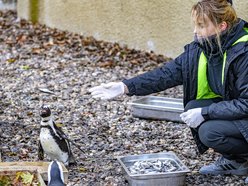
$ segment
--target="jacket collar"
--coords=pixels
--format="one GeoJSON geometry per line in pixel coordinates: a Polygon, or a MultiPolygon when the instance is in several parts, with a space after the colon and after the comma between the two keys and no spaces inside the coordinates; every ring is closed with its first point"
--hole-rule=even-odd
{"type": "Polygon", "coordinates": [[[227,62],[231,63],[234,59],[241,55],[241,54],[246,53],[248,52],[248,42],[243,42],[239,43],[234,46],[225,52],[227,52],[227,62]]]}

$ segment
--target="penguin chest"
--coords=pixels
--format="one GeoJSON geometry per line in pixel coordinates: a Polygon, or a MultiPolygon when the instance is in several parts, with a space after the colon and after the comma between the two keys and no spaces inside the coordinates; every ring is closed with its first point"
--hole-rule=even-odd
{"type": "MultiPolygon", "coordinates": [[[[40,142],[42,147],[44,151],[52,160],[56,160],[64,162],[64,163],[68,161],[69,156],[68,152],[62,151],[60,147],[60,144],[55,139],[55,134],[51,133],[52,132],[48,129],[41,129],[40,136],[40,142]]],[[[63,142],[62,140],[61,142],[63,142]]]]}

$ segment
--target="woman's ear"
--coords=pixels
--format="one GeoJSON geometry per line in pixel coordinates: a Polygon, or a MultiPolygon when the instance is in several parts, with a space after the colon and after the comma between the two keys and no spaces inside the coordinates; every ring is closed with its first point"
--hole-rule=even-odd
{"type": "Polygon", "coordinates": [[[220,31],[225,31],[226,30],[228,26],[226,22],[224,20],[223,22],[219,24],[219,27],[220,31]]]}

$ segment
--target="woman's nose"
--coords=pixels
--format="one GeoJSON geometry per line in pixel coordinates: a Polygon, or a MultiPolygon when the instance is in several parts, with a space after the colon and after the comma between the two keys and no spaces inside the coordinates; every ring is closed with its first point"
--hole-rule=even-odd
{"type": "Polygon", "coordinates": [[[193,34],[197,34],[197,29],[195,25],[193,32],[195,33],[193,34]]]}

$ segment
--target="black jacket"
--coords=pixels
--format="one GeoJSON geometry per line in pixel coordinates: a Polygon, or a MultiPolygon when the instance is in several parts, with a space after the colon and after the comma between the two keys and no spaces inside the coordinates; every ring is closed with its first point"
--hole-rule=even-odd
{"type": "MultiPolygon", "coordinates": [[[[237,120],[237,126],[248,142],[248,42],[240,42],[233,46],[231,41],[236,41],[242,36],[248,34],[243,28],[248,27],[248,23],[242,20],[241,19],[236,26],[234,31],[229,34],[227,39],[228,43],[225,44],[225,51],[227,52],[226,65],[224,73],[223,94],[223,101],[212,104],[202,110],[208,119],[220,119],[237,120]]],[[[179,85],[183,85],[184,97],[184,106],[190,101],[196,99],[197,87],[197,77],[199,56],[203,50],[195,41],[185,46],[185,51],[180,56],[158,68],[122,82],[127,85],[129,92],[128,96],[135,95],[142,96],[161,91],[179,85]]]]}

